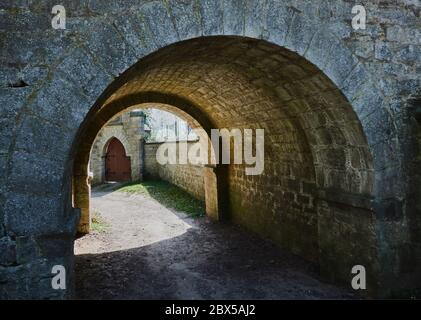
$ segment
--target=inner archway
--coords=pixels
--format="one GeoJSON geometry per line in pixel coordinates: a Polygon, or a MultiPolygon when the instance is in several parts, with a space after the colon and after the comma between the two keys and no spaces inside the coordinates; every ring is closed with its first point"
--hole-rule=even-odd
{"type": "MultiPolygon", "coordinates": [[[[161,49],[141,60],[111,84],[92,109],[80,129],[74,168],[74,180],[86,185],[89,154],[94,138],[102,126],[114,116],[128,108],[146,103],[170,105],[189,117],[209,134],[211,129],[265,129],[264,171],[258,175],[246,175],[246,165],[234,164],[213,168],[212,174],[218,176],[216,192],[211,198],[218,204],[216,212],[232,222],[277,244],[319,265],[323,274],[334,280],[348,282],[351,268],[356,264],[377,265],[372,263],[375,238],[374,218],[371,203],[374,190],[374,174],[371,153],[359,119],[350,103],[334,83],[318,68],[297,54],[265,41],[239,37],[208,37],[181,42],[161,49]]],[[[89,188],[75,184],[75,195],[81,190],[83,194],[89,188]]],[[[370,268],[367,273],[370,278],[376,270],[370,268]]],[[[83,207],[76,199],[74,207],[83,207]]]]}

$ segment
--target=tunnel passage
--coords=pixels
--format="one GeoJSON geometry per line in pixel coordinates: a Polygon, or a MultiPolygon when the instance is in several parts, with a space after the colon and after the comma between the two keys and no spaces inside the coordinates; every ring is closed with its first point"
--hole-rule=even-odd
{"type": "Polygon", "coordinates": [[[138,62],[110,85],[87,116],[79,133],[74,170],[75,193],[86,194],[86,171],[91,146],[100,128],[111,118],[126,109],[144,103],[160,103],[172,106],[208,132],[212,128],[265,129],[264,172],[260,175],[246,176],[244,165],[230,165],[225,168],[215,168],[214,174],[221,170],[223,174],[216,174],[219,186],[227,191],[217,193],[217,200],[221,205],[220,214],[237,224],[303,257],[320,265],[322,272],[334,280],[348,281],[351,266],[360,263],[372,265],[376,255],[375,248],[374,216],[370,204],[374,184],[372,158],[360,123],[350,104],[337,87],[316,67],[295,53],[264,41],[237,37],[208,37],[181,42],[161,49],[138,62]]]}

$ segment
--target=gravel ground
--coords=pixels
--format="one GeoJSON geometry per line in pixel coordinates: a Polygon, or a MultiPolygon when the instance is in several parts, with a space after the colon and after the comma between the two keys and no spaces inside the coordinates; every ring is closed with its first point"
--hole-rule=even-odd
{"type": "Polygon", "coordinates": [[[76,267],[76,294],[78,299],[342,299],[355,298],[351,292],[322,282],[317,275],[314,266],[236,227],[214,223],[205,218],[189,218],[185,214],[167,209],[155,200],[143,194],[128,194],[121,192],[93,192],[92,205],[109,227],[102,233],[94,232],[75,241],[76,267]]]}

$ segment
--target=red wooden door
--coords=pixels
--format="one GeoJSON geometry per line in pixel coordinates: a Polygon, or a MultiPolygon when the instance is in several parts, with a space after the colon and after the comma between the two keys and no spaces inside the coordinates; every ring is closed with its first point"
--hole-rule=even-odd
{"type": "Polygon", "coordinates": [[[108,145],[105,162],[105,177],[106,181],[127,181],[131,179],[131,168],[130,157],[127,157],[123,144],[116,138],[112,138],[108,145]]]}

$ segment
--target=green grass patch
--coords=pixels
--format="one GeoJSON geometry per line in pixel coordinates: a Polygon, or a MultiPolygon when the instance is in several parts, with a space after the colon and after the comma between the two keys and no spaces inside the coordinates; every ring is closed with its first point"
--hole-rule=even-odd
{"type": "Polygon", "coordinates": [[[91,218],[91,230],[96,232],[101,233],[105,232],[108,228],[109,227],[107,223],[103,220],[99,213],[100,212],[94,211],[91,218]]]}
{"type": "Polygon", "coordinates": [[[145,181],[139,182],[129,183],[115,188],[114,191],[147,195],[153,198],[168,208],[181,212],[183,212],[192,217],[199,217],[205,215],[205,206],[203,202],[195,198],[185,191],[177,186],[165,181],[145,181]]]}

